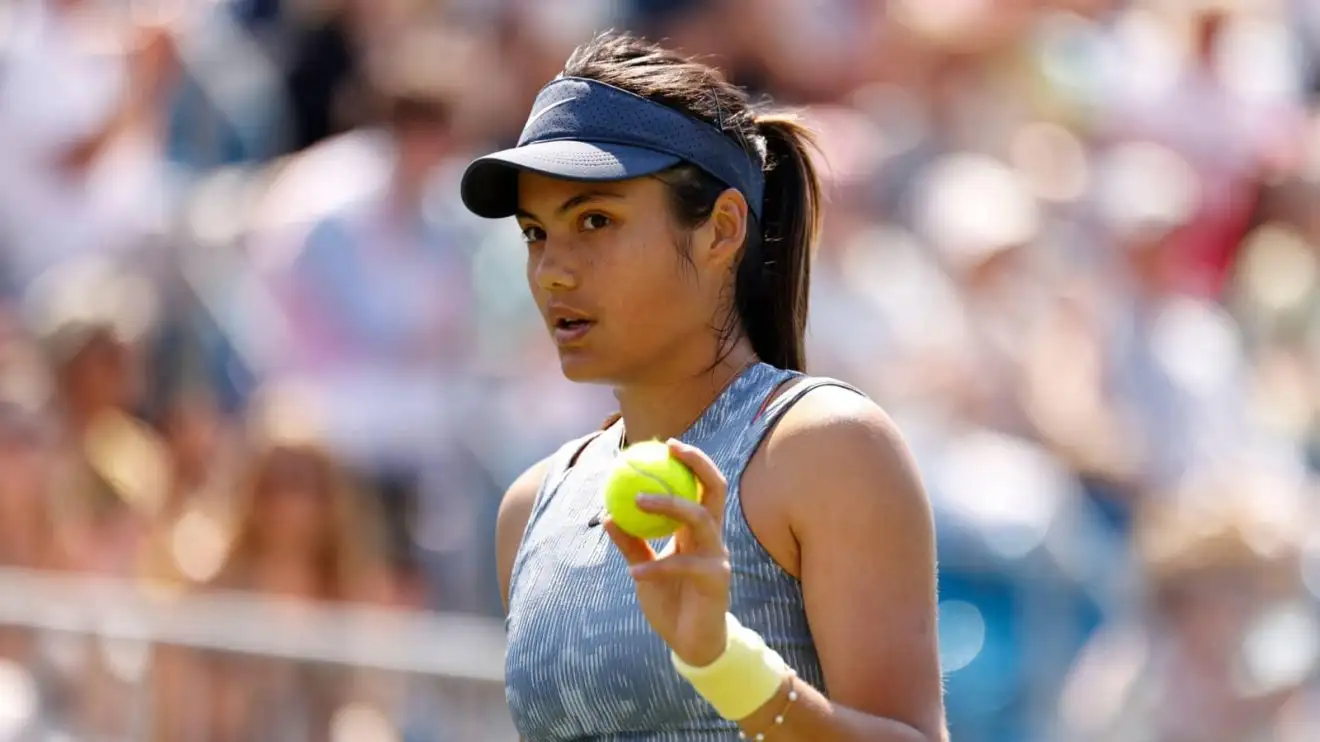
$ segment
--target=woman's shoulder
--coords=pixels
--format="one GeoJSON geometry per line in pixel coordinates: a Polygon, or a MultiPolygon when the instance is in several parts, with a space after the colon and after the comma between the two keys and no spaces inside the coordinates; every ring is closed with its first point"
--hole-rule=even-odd
{"type": "Polygon", "coordinates": [[[559,470],[567,468],[587,444],[603,431],[596,431],[565,443],[554,453],[538,461],[523,472],[507,488],[499,506],[496,523],[496,553],[502,593],[507,608],[507,603],[514,561],[546,480],[559,470]]]}
{"type": "Polygon", "coordinates": [[[798,374],[782,384],[766,404],[767,410],[777,405],[782,406],[769,437],[771,441],[793,440],[798,445],[828,437],[836,440],[860,436],[865,438],[880,433],[897,434],[894,423],[880,405],[859,389],[845,381],[826,376],[798,374]]]}
{"type": "Polygon", "coordinates": [[[904,509],[916,503],[924,511],[926,498],[908,447],[895,422],[879,404],[848,385],[806,376],[800,382],[811,387],[785,411],[765,440],[760,463],[775,476],[762,478],[771,488],[784,490],[787,502],[811,501],[811,510],[818,510],[836,500],[841,508],[856,508],[866,500],[882,506],[904,509]],[[804,490],[812,493],[810,498],[799,497],[804,490]]]}
{"type": "Polygon", "coordinates": [[[598,430],[565,442],[553,453],[541,459],[522,472],[507,488],[500,504],[497,526],[501,534],[508,532],[510,537],[520,538],[542,488],[547,478],[569,467],[586,446],[604,431],[598,430]]]}

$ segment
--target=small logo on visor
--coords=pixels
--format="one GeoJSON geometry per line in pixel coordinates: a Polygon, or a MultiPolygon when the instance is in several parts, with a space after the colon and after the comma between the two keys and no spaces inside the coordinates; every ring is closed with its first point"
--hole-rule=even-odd
{"type": "Polygon", "coordinates": [[[536,121],[551,110],[559,106],[576,101],[578,98],[570,98],[552,103],[531,115],[525,124],[524,129],[528,128],[536,121]]]}

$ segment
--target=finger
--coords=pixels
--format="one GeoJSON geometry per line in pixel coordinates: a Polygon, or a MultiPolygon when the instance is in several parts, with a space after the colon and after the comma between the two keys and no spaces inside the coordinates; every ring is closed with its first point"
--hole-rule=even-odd
{"type": "Polygon", "coordinates": [[[628,564],[633,565],[643,564],[654,561],[656,557],[655,553],[647,541],[633,536],[627,533],[611,520],[607,520],[604,524],[605,530],[628,564]]]}
{"type": "Polygon", "coordinates": [[[677,578],[692,579],[714,588],[720,588],[727,584],[729,575],[729,564],[727,559],[685,555],[674,555],[659,560],[636,564],[629,568],[630,573],[638,582],[653,582],[677,578]]]}
{"type": "Polygon", "coordinates": [[[721,528],[703,504],[696,503],[681,497],[662,495],[641,494],[635,498],[639,510],[648,513],[666,516],[677,521],[687,528],[693,548],[710,553],[722,552],[724,547],[721,528]]]}
{"type": "Polygon", "coordinates": [[[710,514],[717,524],[722,524],[724,519],[725,502],[727,493],[727,480],[716,464],[701,449],[671,438],[667,443],[672,454],[691,469],[701,484],[701,504],[710,514]]]}

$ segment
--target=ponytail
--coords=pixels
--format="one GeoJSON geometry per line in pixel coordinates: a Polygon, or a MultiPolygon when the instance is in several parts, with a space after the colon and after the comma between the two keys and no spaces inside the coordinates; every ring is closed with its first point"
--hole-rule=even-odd
{"type": "Polygon", "coordinates": [[[766,184],[759,235],[750,235],[736,275],[734,291],[735,313],[755,353],[763,361],[784,370],[806,371],[805,337],[810,285],[810,266],[821,223],[821,183],[809,151],[817,146],[811,132],[794,116],[783,114],[757,115],[755,125],[766,146],[765,171],[766,184]]]}

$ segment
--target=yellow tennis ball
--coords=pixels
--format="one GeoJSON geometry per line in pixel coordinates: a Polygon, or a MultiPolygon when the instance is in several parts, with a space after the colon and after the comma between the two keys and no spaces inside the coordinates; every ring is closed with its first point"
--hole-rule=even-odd
{"type": "Polygon", "coordinates": [[[701,502],[698,480],[689,468],[671,454],[666,444],[658,441],[645,441],[626,447],[616,458],[605,483],[603,493],[606,509],[613,521],[625,532],[638,538],[649,539],[659,538],[672,534],[681,524],[670,517],[644,512],[637,507],[636,498],[639,494],[666,495],[682,497],[694,502],[701,502]]]}

